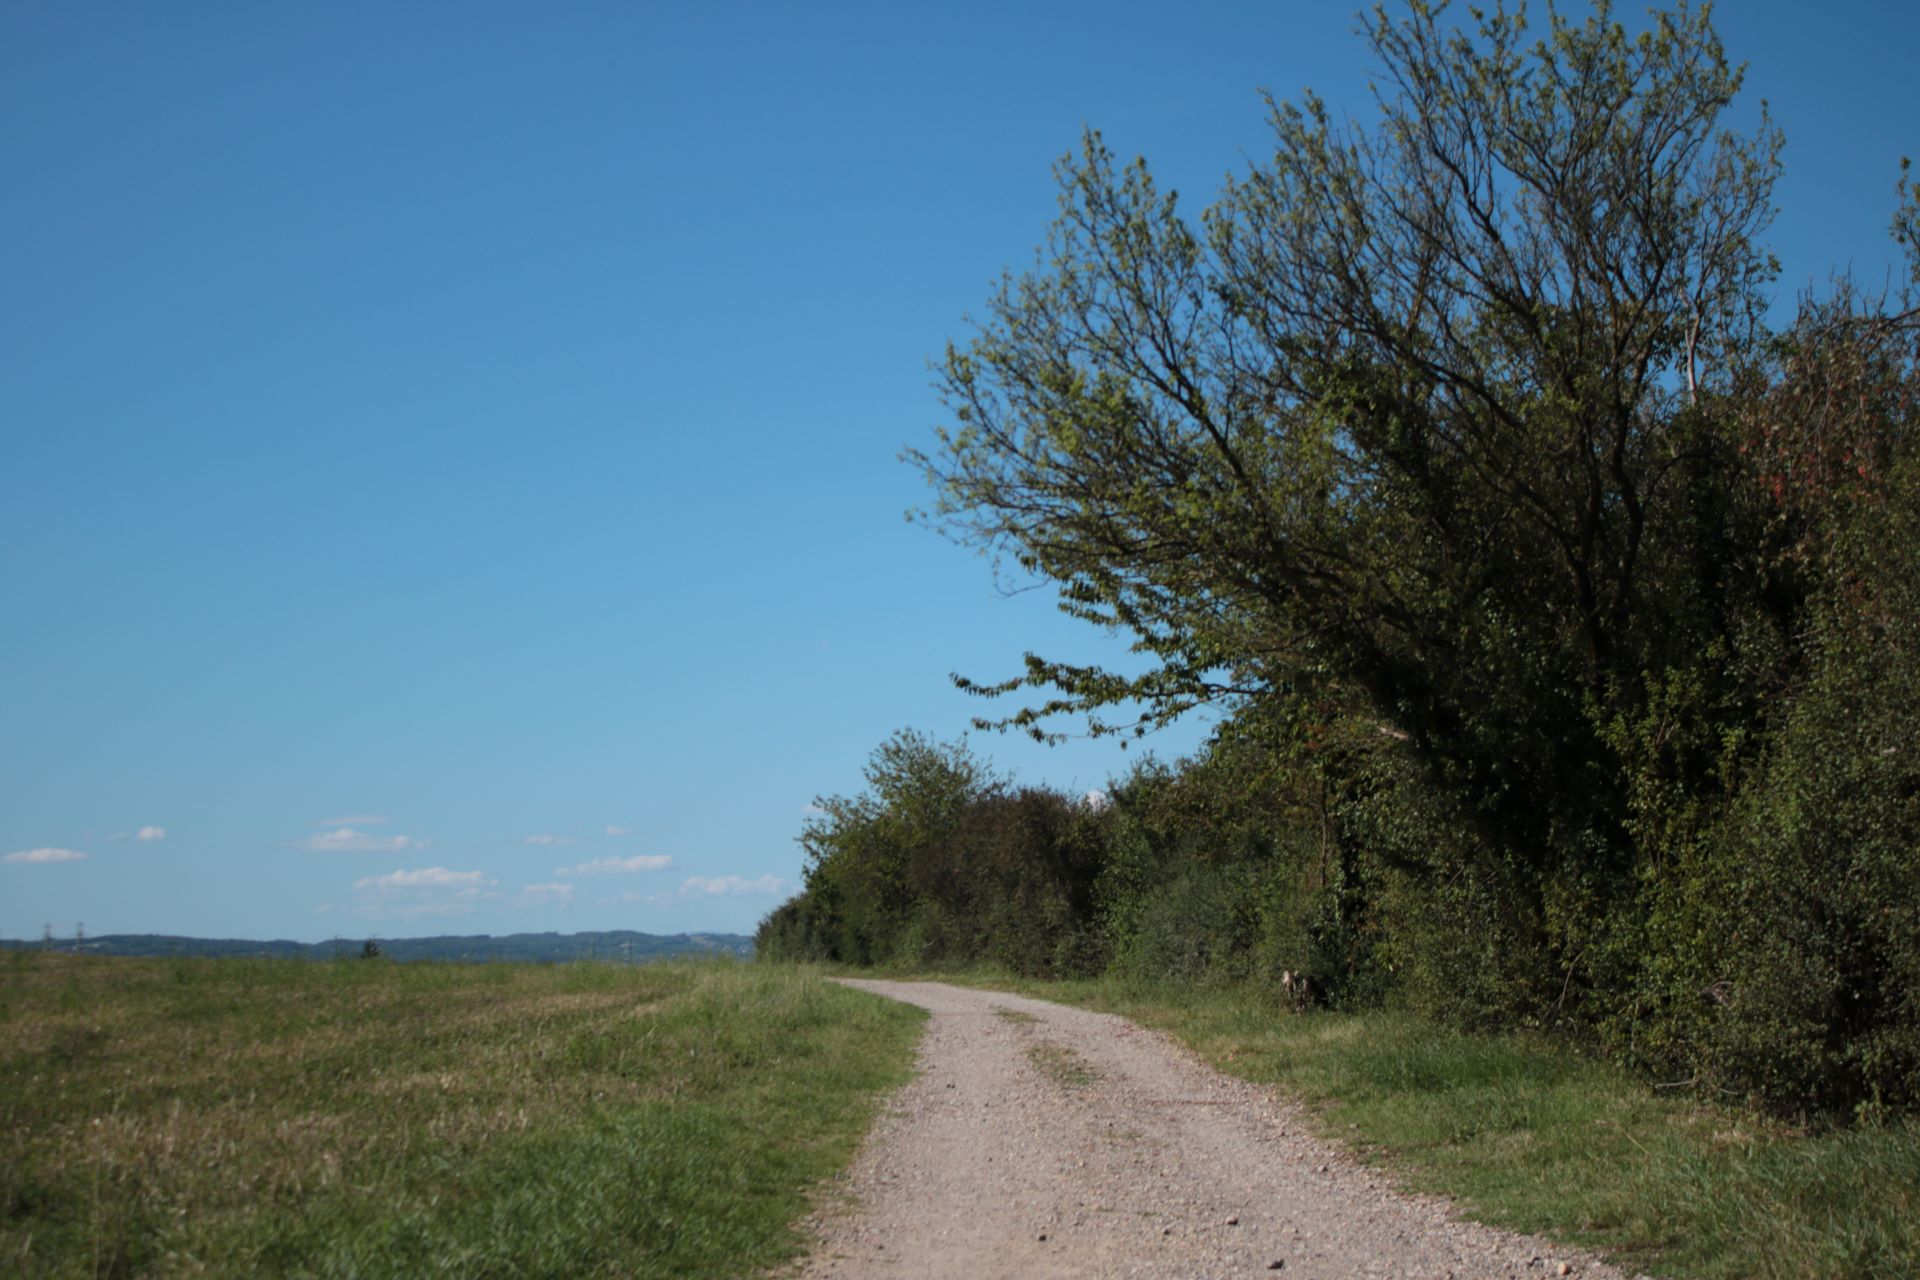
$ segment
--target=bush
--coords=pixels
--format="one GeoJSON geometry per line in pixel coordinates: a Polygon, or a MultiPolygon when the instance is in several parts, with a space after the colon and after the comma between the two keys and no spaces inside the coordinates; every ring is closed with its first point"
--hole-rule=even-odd
{"type": "Polygon", "coordinates": [[[1722,887],[1726,958],[1716,980],[1723,1005],[1713,1022],[1712,1066],[1731,1083],[1790,1106],[1796,1098],[1813,1110],[1859,1110],[1870,1115],[1920,1102],[1920,744],[1915,741],[1914,709],[1920,705],[1920,471],[1910,465],[1889,500],[1862,518],[1840,549],[1848,588],[1816,625],[1816,674],[1788,717],[1767,767],[1727,833],[1722,860],[1740,872],[1722,887]]]}

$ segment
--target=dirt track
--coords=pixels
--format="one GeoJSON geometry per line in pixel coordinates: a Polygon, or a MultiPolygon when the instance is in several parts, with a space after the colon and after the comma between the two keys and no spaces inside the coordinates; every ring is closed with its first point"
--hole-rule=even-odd
{"type": "Polygon", "coordinates": [[[848,985],[925,1007],[933,1013],[920,1052],[920,1075],[893,1099],[844,1182],[845,1204],[827,1206],[814,1222],[819,1244],[800,1272],[805,1277],[899,1277],[1142,1276],[1191,1278],[1275,1274],[1310,1277],[1618,1277],[1620,1273],[1584,1255],[1453,1218],[1445,1201],[1393,1191],[1382,1176],[1308,1133],[1303,1113],[1273,1092],[1223,1076],[1169,1039],[1121,1019],[1013,995],[925,983],[849,980],[848,985]]]}

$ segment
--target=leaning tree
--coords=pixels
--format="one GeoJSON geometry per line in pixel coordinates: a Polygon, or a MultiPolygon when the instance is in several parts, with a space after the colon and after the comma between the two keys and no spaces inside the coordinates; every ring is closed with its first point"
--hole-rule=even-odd
{"type": "Polygon", "coordinates": [[[1332,723],[1389,751],[1449,805],[1523,909],[1540,909],[1545,885],[1571,877],[1599,894],[1630,892],[1639,856],[1625,730],[1675,700],[1676,672],[1686,673],[1687,714],[1738,722],[1753,711],[1748,651],[1782,644],[1759,559],[1769,520],[1738,449],[1734,400],[1757,346],[1774,263],[1761,245],[1782,142],[1763,111],[1747,133],[1723,124],[1741,83],[1703,11],[1683,4],[1629,34],[1603,4],[1577,24],[1549,9],[1544,33],[1502,5],[1453,30],[1438,5],[1413,2],[1403,17],[1375,11],[1364,31],[1379,64],[1377,122],[1339,121],[1320,99],[1270,104],[1274,148],[1192,221],[1140,162],[1119,165],[1095,132],[1059,167],[1061,212],[1034,270],[1002,281],[970,341],[947,350],[941,385],[953,419],[932,447],[911,454],[937,488],[934,518],[1057,585],[1065,610],[1128,634],[1146,669],[1128,673],[1031,656],[1014,680],[966,686],[990,694],[1027,690],[1033,703],[1000,723],[1046,735],[1063,715],[1085,715],[1094,733],[1143,731],[1208,702],[1314,740],[1332,723]]]}

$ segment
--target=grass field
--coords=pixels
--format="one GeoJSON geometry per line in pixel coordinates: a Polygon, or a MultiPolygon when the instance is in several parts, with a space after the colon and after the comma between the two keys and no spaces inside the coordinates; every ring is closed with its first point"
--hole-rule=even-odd
{"type": "Polygon", "coordinates": [[[14,953],[0,960],[0,1274],[26,1276],[201,1275],[594,1277],[751,1275],[792,1255],[808,1189],[843,1163],[864,1133],[880,1090],[908,1078],[920,1012],[836,987],[811,970],[735,963],[533,966],[219,960],[134,960],[14,953]]]}
{"type": "Polygon", "coordinates": [[[1902,1278],[1920,1277],[1920,1125],[1810,1132],[1763,1120],[1742,1110],[1677,1098],[1542,1038],[1456,1035],[1402,1014],[1283,1013],[1270,995],[1248,987],[1212,989],[1110,980],[1046,983],[970,973],[955,979],[1110,1011],[1175,1034],[1225,1070],[1251,1080],[1273,1083],[1313,1104],[1324,1131],[1399,1174],[1406,1185],[1451,1195],[1482,1220],[1586,1245],[1611,1255],[1630,1271],[1689,1278],[1902,1278]]]}

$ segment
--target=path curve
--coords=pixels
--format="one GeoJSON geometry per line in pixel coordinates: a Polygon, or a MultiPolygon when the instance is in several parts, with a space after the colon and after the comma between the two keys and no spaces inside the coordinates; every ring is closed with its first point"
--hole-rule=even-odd
{"type": "Polygon", "coordinates": [[[1384,1176],[1309,1133],[1304,1111],[1271,1090],[1224,1076],[1172,1040],[1120,1018],[1014,995],[931,983],[847,979],[846,985],[927,1008],[932,1015],[919,1051],[919,1075],[893,1098],[838,1188],[846,1193],[812,1219],[817,1245],[799,1273],[804,1277],[858,1280],[868,1277],[1219,1277],[1275,1274],[1290,1277],[1582,1277],[1618,1280],[1621,1273],[1585,1254],[1454,1218],[1447,1201],[1392,1190],[1384,1176]]]}

